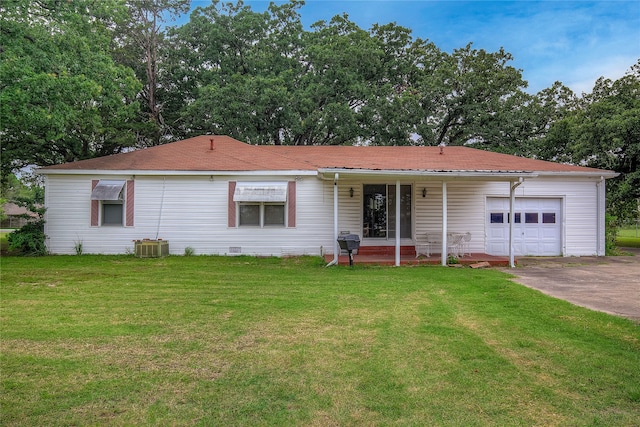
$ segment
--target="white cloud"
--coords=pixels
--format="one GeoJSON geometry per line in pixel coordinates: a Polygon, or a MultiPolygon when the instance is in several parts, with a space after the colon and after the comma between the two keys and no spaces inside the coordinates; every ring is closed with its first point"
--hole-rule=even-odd
{"type": "Polygon", "coordinates": [[[564,84],[572,89],[576,94],[589,93],[592,91],[595,82],[598,78],[603,77],[613,80],[623,77],[630,68],[638,59],[637,57],[611,56],[604,58],[595,58],[588,63],[584,63],[574,69],[568,80],[564,84]]]}

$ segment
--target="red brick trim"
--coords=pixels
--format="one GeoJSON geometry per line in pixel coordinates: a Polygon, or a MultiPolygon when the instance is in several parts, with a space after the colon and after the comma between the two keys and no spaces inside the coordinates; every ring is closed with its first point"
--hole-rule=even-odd
{"type": "MultiPolygon", "coordinates": [[[[99,218],[100,202],[97,200],[90,200],[91,204],[90,211],[90,222],[91,226],[96,226],[96,228],[99,224],[99,218]]],[[[99,181],[100,180],[92,180],[91,188],[92,192],[93,190],[97,185],[99,181]]]]}
{"type": "Polygon", "coordinates": [[[288,222],[287,227],[291,228],[296,227],[296,182],[291,180],[288,184],[288,222]]]}
{"type": "Polygon", "coordinates": [[[233,199],[235,191],[236,185],[236,181],[229,181],[228,202],[228,227],[236,227],[236,204],[233,199]]]}
{"type": "Polygon", "coordinates": [[[126,216],[125,225],[129,227],[134,226],[134,180],[127,180],[126,185],[126,201],[125,199],[126,207],[126,216]]]}

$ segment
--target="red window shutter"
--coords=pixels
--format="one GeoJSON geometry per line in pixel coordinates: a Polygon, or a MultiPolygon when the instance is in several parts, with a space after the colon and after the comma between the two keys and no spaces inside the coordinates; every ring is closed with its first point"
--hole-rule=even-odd
{"type": "Polygon", "coordinates": [[[288,184],[288,222],[287,226],[291,228],[296,227],[296,182],[291,180],[288,184]]]}
{"type": "Polygon", "coordinates": [[[127,180],[126,185],[126,216],[125,225],[131,228],[134,224],[134,180],[127,180]]]}
{"type": "MultiPolygon", "coordinates": [[[[90,200],[91,204],[90,212],[90,216],[91,226],[98,226],[99,224],[99,216],[100,202],[97,200],[90,200]]],[[[91,188],[93,190],[97,185],[99,181],[100,180],[92,180],[92,184],[91,188]]]]}
{"type": "Polygon", "coordinates": [[[228,227],[236,227],[236,204],[233,199],[235,191],[236,186],[236,182],[232,181],[229,181],[228,204],[228,227]]]}

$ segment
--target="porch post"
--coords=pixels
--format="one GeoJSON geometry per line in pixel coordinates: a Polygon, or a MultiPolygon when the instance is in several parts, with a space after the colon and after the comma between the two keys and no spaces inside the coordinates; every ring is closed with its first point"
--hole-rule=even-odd
{"type": "Polygon", "coordinates": [[[441,262],[442,267],[447,265],[447,221],[448,223],[447,214],[447,182],[443,180],[442,185],[442,239],[441,262]]]}
{"type": "Polygon", "coordinates": [[[523,179],[521,176],[517,182],[510,182],[510,200],[509,223],[509,264],[510,268],[515,268],[514,249],[514,226],[515,220],[514,216],[515,202],[515,189],[523,183],[523,179]]]}
{"type": "Polygon", "coordinates": [[[334,177],[334,186],[333,190],[334,202],[334,237],[333,241],[334,247],[334,258],[333,263],[338,264],[338,259],[340,251],[339,250],[337,238],[338,238],[338,179],[339,175],[337,172],[334,177]]]}
{"type": "Polygon", "coordinates": [[[513,183],[510,183],[510,196],[509,221],[509,264],[510,268],[515,268],[514,249],[514,238],[513,234],[514,228],[514,216],[515,194],[515,188],[518,186],[513,183]]]}
{"type": "Polygon", "coordinates": [[[401,219],[400,210],[401,202],[400,204],[401,193],[401,189],[400,182],[398,179],[396,182],[396,199],[395,208],[396,214],[395,235],[396,239],[395,244],[395,265],[398,266],[400,265],[400,242],[401,238],[400,233],[400,228],[401,230],[400,223],[401,219]]]}

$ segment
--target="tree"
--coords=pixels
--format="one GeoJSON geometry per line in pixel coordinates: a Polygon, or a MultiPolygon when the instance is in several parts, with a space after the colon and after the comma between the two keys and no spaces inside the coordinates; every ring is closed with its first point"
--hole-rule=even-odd
{"type": "Polygon", "coordinates": [[[267,12],[257,13],[241,3],[220,5],[215,1],[211,6],[196,9],[192,14],[190,22],[172,32],[171,39],[173,45],[171,67],[173,93],[178,96],[171,103],[181,109],[178,119],[185,136],[204,133],[223,133],[253,143],[282,143],[283,129],[287,127],[289,106],[292,102],[292,87],[298,68],[298,39],[302,28],[297,10],[301,3],[293,2],[279,6],[272,4],[267,12]]]}
{"type": "Polygon", "coordinates": [[[416,122],[424,120],[423,113],[428,107],[422,103],[431,102],[431,93],[421,92],[416,83],[418,79],[426,79],[434,73],[434,69],[444,61],[445,55],[434,43],[419,38],[414,41],[411,35],[411,30],[392,23],[384,25],[374,25],[370,31],[373,40],[377,43],[382,55],[375,91],[367,104],[363,108],[367,132],[367,141],[372,145],[406,145],[423,143],[416,131],[416,122]]]}
{"type": "Polygon", "coordinates": [[[186,135],[208,132],[223,133],[257,144],[285,144],[306,145],[329,144],[351,144],[366,138],[363,109],[376,89],[382,52],[366,31],[360,29],[345,16],[336,16],[329,22],[317,22],[310,33],[303,30],[298,11],[303,2],[294,1],[281,5],[272,4],[266,13],[256,13],[241,3],[220,5],[216,3],[206,8],[196,9],[189,22],[172,34],[176,59],[173,64],[175,93],[181,94],[183,108],[180,120],[186,135]]]}
{"type": "Polygon", "coordinates": [[[280,5],[272,4],[266,13],[256,13],[240,1],[235,4],[214,2],[211,6],[196,9],[187,24],[170,32],[171,60],[167,61],[166,86],[171,95],[167,104],[182,137],[203,133],[224,133],[255,144],[333,145],[358,143],[382,145],[403,144],[472,144],[476,147],[511,152],[518,146],[525,147],[532,135],[539,135],[547,125],[543,101],[523,92],[526,85],[520,71],[508,65],[513,57],[502,49],[494,53],[473,49],[470,44],[449,54],[442,52],[430,41],[411,38],[411,31],[395,24],[375,25],[368,31],[362,30],[344,14],[315,23],[308,32],[303,29],[298,11],[303,2],[294,0],[280,5]]]}
{"type": "Polygon", "coordinates": [[[527,83],[522,79],[521,71],[507,65],[513,57],[502,49],[494,53],[473,49],[470,43],[466,47],[454,50],[452,54],[433,54],[426,58],[437,62],[422,65],[407,90],[412,91],[412,114],[410,118],[413,127],[413,131],[424,145],[459,145],[472,144],[476,147],[489,149],[512,143],[501,129],[511,120],[512,112],[519,110],[528,99],[523,91],[527,83]]]}
{"type": "Polygon", "coordinates": [[[139,106],[134,98],[140,87],[131,70],[113,63],[109,50],[113,19],[123,15],[118,1],[105,1],[77,0],[69,3],[52,0],[15,0],[1,4],[0,13],[0,131],[2,135],[2,176],[26,165],[48,165],[118,152],[135,144],[135,139],[130,131],[139,106]]]}
{"type": "Polygon", "coordinates": [[[527,101],[520,104],[522,108],[504,122],[504,131],[506,136],[515,143],[504,146],[507,153],[534,158],[548,158],[545,154],[545,139],[552,125],[577,107],[578,99],[571,90],[559,82],[555,82],[551,87],[543,90],[532,96],[527,96],[527,101]]]}
{"type": "Polygon", "coordinates": [[[591,94],[584,95],[575,108],[564,117],[553,124],[543,145],[542,155],[546,158],[576,164],[612,170],[620,173],[619,177],[608,181],[608,206],[611,212],[620,218],[637,218],[640,191],[640,59],[623,77],[615,81],[603,78],[598,79],[591,94]]]}
{"type": "Polygon", "coordinates": [[[303,74],[299,76],[294,98],[294,119],[288,132],[290,143],[296,145],[331,145],[352,144],[368,140],[365,108],[372,100],[377,91],[383,52],[368,33],[349,20],[347,15],[333,17],[329,23],[321,21],[311,27],[315,30],[304,34],[303,74]]]}
{"type": "Polygon", "coordinates": [[[138,144],[143,146],[156,145],[171,139],[171,128],[165,123],[163,115],[164,95],[160,81],[159,66],[167,54],[164,39],[166,22],[189,11],[190,0],[127,0],[128,18],[119,22],[116,32],[114,58],[117,62],[132,69],[143,86],[139,96],[141,103],[141,113],[147,116],[141,120],[142,125],[138,134],[138,144]]]}

